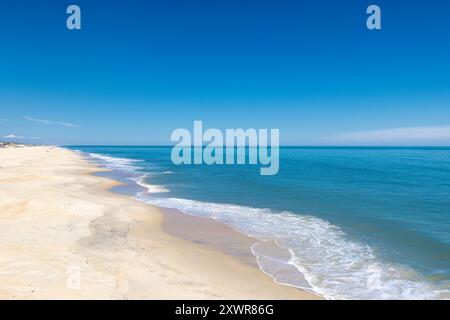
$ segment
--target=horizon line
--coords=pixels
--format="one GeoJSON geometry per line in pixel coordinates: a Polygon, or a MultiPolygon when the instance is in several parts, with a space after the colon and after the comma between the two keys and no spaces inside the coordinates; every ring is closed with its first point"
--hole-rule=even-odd
{"type": "MultiPolygon", "coordinates": [[[[433,146],[421,145],[392,145],[394,146],[386,145],[280,145],[279,148],[450,148],[450,145],[437,145],[433,146]]],[[[150,145],[142,144],[80,144],[76,144],[72,145],[54,145],[60,147],[153,147],[168,148],[172,148],[176,145],[162,144],[148,144],[150,145]]],[[[239,148],[246,147],[246,148],[250,147],[254,148],[259,146],[249,146],[233,146],[239,148]]],[[[194,145],[190,147],[196,148],[194,145]]],[[[207,145],[201,146],[206,147],[207,145]]],[[[189,147],[188,145],[184,147],[189,147]]]]}

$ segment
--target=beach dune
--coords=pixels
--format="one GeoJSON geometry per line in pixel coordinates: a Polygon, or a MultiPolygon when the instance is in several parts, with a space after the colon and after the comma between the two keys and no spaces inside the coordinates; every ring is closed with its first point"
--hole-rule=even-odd
{"type": "Polygon", "coordinates": [[[0,299],[317,299],[315,295],[290,287],[279,285],[257,268],[221,251],[168,234],[161,229],[163,214],[158,208],[141,203],[126,196],[113,193],[108,190],[119,183],[92,173],[102,170],[75,152],[60,147],[24,147],[20,148],[0,148],[0,299]]]}

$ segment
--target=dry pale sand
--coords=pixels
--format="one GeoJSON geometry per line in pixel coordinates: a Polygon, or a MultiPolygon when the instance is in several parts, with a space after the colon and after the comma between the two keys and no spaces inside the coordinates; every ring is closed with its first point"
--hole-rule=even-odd
{"type": "Polygon", "coordinates": [[[272,279],[253,266],[233,256],[210,247],[188,241],[163,232],[160,227],[162,216],[160,211],[156,208],[108,191],[118,182],[91,174],[100,170],[76,153],[62,148],[50,147],[25,147],[21,148],[0,148],[0,299],[223,299],[316,299],[316,296],[297,289],[275,284],[272,279]]]}

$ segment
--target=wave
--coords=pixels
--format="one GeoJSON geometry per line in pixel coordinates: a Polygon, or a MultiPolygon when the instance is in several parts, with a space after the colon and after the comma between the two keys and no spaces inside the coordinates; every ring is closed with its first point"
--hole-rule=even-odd
{"type": "Polygon", "coordinates": [[[135,164],[141,162],[144,160],[139,160],[123,158],[112,157],[104,155],[93,153],[89,153],[88,156],[96,160],[98,160],[106,167],[112,170],[126,171],[131,172],[136,172],[141,168],[135,164]]]}
{"type": "Polygon", "coordinates": [[[148,174],[153,175],[167,174],[171,174],[174,172],[170,171],[154,171],[148,174]]]}
{"type": "Polygon", "coordinates": [[[166,188],[166,187],[158,185],[153,185],[146,182],[146,178],[153,174],[151,174],[147,173],[143,175],[135,178],[129,178],[129,179],[134,181],[139,185],[142,187],[146,188],[148,193],[165,193],[171,191],[166,188]]]}
{"type": "Polygon", "coordinates": [[[101,162],[101,164],[108,168],[112,170],[131,173],[128,179],[133,181],[140,186],[146,189],[148,193],[164,193],[169,191],[166,187],[158,185],[153,185],[146,182],[146,179],[152,175],[159,174],[168,174],[173,172],[169,171],[158,172],[158,171],[141,174],[143,168],[137,164],[144,161],[141,160],[114,157],[93,153],[89,153],[88,156],[96,160],[101,162]]]}
{"type": "Polygon", "coordinates": [[[190,215],[212,218],[232,226],[236,230],[261,240],[251,248],[262,271],[272,276],[276,282],[315,292],[328,299],[440,299],[450,297],[448,288],[436,286],[406,266],[384,262],[379,259],[370,247],[351,239],[338,227],[324,220],[312,216],[295,214],[291,212],[274,212],[270,210],[227,204],[214,203],[175,198],[161,198],[149,197],[141,194],[136,196],[138,200],[158,206],[178,209],[190,215]],[[282,254],[283,250],[289,254],[282,254]]]}

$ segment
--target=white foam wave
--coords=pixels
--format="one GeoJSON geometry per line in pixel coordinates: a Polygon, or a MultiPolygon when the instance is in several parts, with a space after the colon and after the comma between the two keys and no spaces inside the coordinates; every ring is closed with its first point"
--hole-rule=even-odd
{"type": "Polygon", "coordinates": [[[89,156],[94,159],[101,161],[102,164],[106,167],[112,170],[126,171],[131,172],[136,172],[139,168],[139,166],[135,164],[138,163],[142,161],[142,160],[129,159],[112,157],[104,155],[93,153],[89,153],[89,156]]]}
{"type": "Polygon", "coordinates": [[[171,191],[166,188],[166,187],[159,185],[155,185],[149,184],[144,180],[152,174],[147,173],[137,178],[129,178],[129,179],[134,181],[139,185],[145,188],[146,188],[148,193],[165,193],[171,191]]]}
{"type": "Polygon", "coordinates": [[[289,256],[284,258],[276,257],[267,253],[267,248],[258,244],[252,248],[262,270],[272,276],[275,281],[305,289],[310,289],[329,299],[441,299],[450,297],[448,288],[438,288],[413,271],[404,266],[383,262],[378,259],[370,247],[351,239],[338,227],[324,220],[315,217],[287,212],[275,213],[268,209],[260,209],[235,205],[211,203],[175,198],[154,198],[139,194],[136,198],[145,202],[164,207],[179,209],[188,214],[212,218],[225,223],[240,231],[263,241],[271,240],[289,252],[289,256]]]}
{"type": "Polygon", "coordinates": [[[151,171],[153,172],[148,172],[146,173],[148,177],[149,176],[153,176],[160,175],[171,174],[174,172],[170,171],[151,171]]]}
{"type": "MultiPolygon", "coordinates": [[[[136,164],[143,161],[143,160],[113,157],[108,156],[94,153],[89,154],[90,157],[100,161],[102,165],[112,170],[122,171],[128,172],[134,174],[127,179],[134,181],[143,188],[147,189],[148,193],[162,193],[169,192],[169,190],[163,186],[157,185],[153,185],[146,183],[145,179],[152,175],[160,173],[158,172],[148,172],[142,175],[136,176],[135,175],[137,172],[138,174],[140,167],[136,164]]],[[[164,174],[168,173],[172,173],[170,171],[160,172],[164,174]]]]}

